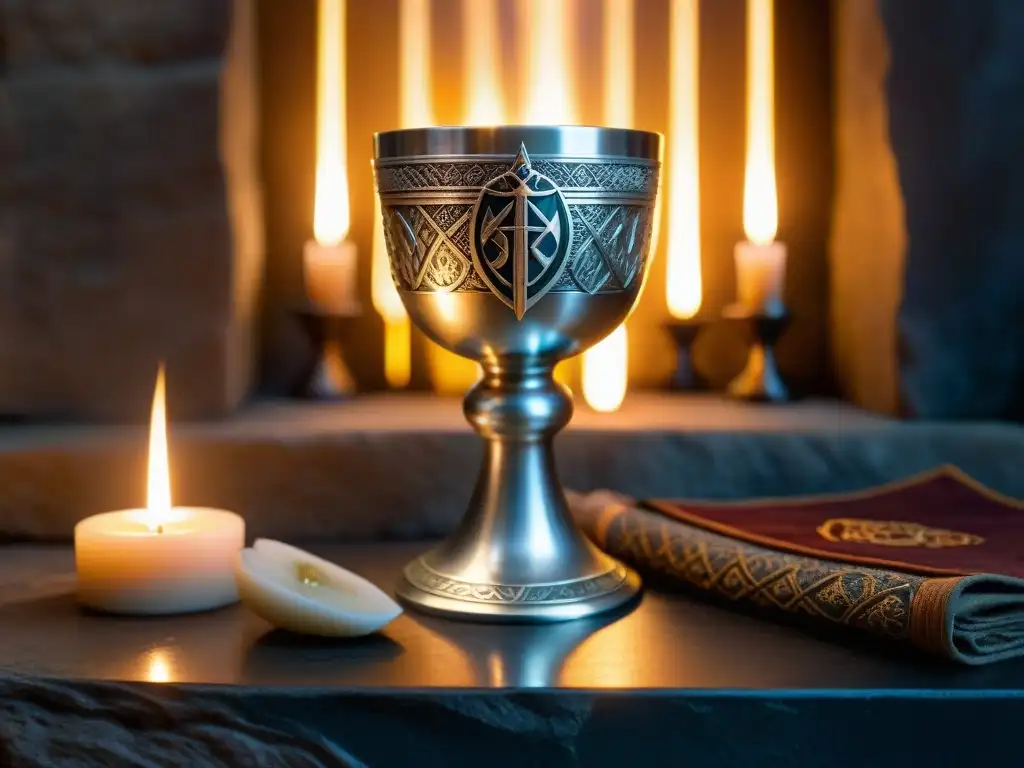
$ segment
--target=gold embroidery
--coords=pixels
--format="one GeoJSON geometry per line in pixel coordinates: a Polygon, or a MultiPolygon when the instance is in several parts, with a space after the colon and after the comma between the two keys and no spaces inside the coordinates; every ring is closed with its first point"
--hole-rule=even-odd
{"type": "Polygon", "coordinates": [[[846,542],[908,548],[912,547],[933,549],[979,545],[985,541],[983,537],[968,533],[931,527],[912,522],[888,521],[847,518],[836,518],[828,520],[817,528],[818,534],[828,541],[837,542],[846,542]]]}
{"type": "MultiPolygon", "coordinates": [[[[763,608],[803,614],[905,640],[909,630],[910,602],[923,577],[858,566],[847,566],[767,549],[679,523],[669,523],[650,513],[630,509],[610,521],[605,546],[610,553],[638,567],[668,575],[738,603],[748,602],[763,608]]],[[[583,518],[584,526],[592,532],[592,518],[583,518]]]]}

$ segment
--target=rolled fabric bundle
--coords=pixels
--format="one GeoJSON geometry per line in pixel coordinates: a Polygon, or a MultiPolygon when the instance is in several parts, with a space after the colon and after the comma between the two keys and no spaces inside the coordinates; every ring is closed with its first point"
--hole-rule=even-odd
{"type": "Polygon", "coordinates": [[[657,575],[765,613],[790,614],[913,647],[961,664],[980,665],[1024,655],[1024,502],[995,493],[953,467],[943,468],[891,484],[849,494],[724,502],[656,500],[640,501],[609,491],[569,495],[569,504],[580,526],[599,547],[647,575],[657,575]]]}

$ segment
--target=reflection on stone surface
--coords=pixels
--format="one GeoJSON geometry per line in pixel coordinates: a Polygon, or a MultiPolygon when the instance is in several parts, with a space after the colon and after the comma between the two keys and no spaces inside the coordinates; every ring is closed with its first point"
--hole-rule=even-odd
{"type": "Polygon", "coordinates": [[[329,638],[298,635],[284,630],[270,630],[255,640],[245,651],[243,674],[248,679],[264,681],[276,678],[314,680],[324,683],[362,673],[367,674],[396,663],[405,651],[404,645],[381,633],[355,638],[329,638]]]}
{"type": "MultiPolygon", "coordinates": [[[[470,670],[473,685],[494,688],[550,688],[565,685],[567,661],[580,644],[632,611],[635,603],[624,609],[594,618],[550,624],[489,624],[468,624],[421,616],[415,618],[422,628],[457,652],[470,670]]],[[[573,686],[586,687],[604,685],[599,679],[589,683],[575,674],[573,686]]]]}
{"type": "Polygon", "coordinates": [[[137,676],[150,682],[157,683],[175,682],[176,662],[173,649],[168,647],[156,647],[149,650],[140,660],[140,672],[137,676]]]}

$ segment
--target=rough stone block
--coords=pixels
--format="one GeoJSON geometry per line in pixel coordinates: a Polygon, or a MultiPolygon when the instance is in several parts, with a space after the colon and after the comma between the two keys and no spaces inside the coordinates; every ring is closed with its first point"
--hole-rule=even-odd
{"type": "MultiPolygon", "coordinates": [[[[344,403],[255,402],[228,420],[170,427],[170,457],[174,503],[235,510],[246,519],[247,535],[295,541],[354,541],[444,536],[454,529],[470,500],[482,457],[483,444],[466,423],[459,399],[425,396],[370,395],[344,403]]],[[[556,460],[563,485],[580,491],[608,488],[640,498],[744,498],[848,492],[911,476],[947,464],[954,464],[992,489],[1024,499],[1024,481],[1019,458],[1024,451],[1024,427],[1012,424],[911,424],[872,415],[839,403],[812,400],[764,409],[711,396],[680,397],[636,393],[613,415],[579,409],[568,429],[556,439],[556,460]]],[[[92,513],[144,504],[146,493],[146,428],[102,425],[28,425],[0,430],[0,540],[70,540],[75,522],[92,513]]]]}
{"type": "Polygon", "coordinates": [[[833,350],[840,387],[854,401],[875,410],[926,419],[1024,419],[1024,266],[1024,192],[1020,182],[1024,167],[1019,138],[1024,127],[1024,53],[1018,41],[1024,32],[1024,5],[1013,0],[983,0],[968,5],[954,0],[843,0],[836,4],[836,117],[837,179],[831,250],[833,350]]]}
{"type": "Polygon", "coordinates": [[[5,27],[8,44],[5,59],[12,70],[31,69],[45,65],[88,65],[100,62],[119,61],[147,65],[179,60],[218,57],[223,51],[231,13],[231,0],[60,0],[8,0],[0,11],[0,23],[5,27]]]}
{"type": "Polygon", "coordinates": [[[896,163],[889,141],[889,114],[885,91],[885,79],[888,68],[888,44],[875,0],[843,0],[835,4],[835,125],[836,179],[830,250],[830,296],[832,357],[841,393],[858,405],[892,415],[898,412],[896,349],[896,316],[901,296],[906,237],[903,218],[903,202],[896,163]]]}
{"type": "Polygon", "coordinates": [[[0,78],[0,145],[5,153],[0,190],[0,414],[118,420],[145,417],[157,362],[168,361],[173,408],[181,416],[215,416],[231,410],[248,390],[262,247],[258,183],[256,178],[251,0],[237,1],[231,37],[213,2],[203,11],[195,3],[55,2],[13,3],[3,16],[18,65],[0,78]],[[148,39],[173,40],[176,36],[200,43],[160,49],[175,61],[153,68],[109,61],[111,50],[124,55],[132,42],[150,51],[148,39]],[[54,56],[87,61],[81,68],[53,67],[41,52],[44,38],[54,56]]]}

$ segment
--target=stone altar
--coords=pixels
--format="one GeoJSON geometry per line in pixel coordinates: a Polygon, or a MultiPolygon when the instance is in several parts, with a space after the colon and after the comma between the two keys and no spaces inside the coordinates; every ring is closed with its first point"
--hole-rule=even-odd
{"type": "MultiPolygon", "coordinates": [[[[205,614],[163,619],[111,618],[80,612],[74,601],[72,552],[66,547],[7,547],[0,549],[0,763],[16,765],[52,765],[73,755],[86,764],[361,766],[581,766],[623,764],[787,765],[874,766],[998,764],[1019,750],[1016,725],[1024,714],[1024,660],[968,670],[833,643],[676,594],[650,589],[637,609],[611,623],[575,622],[551,626],[487,626],[402,615],[380,635],[353,642],[311,641],[276,632],[240,606],[205,614]],[[961,730],[937,736],[936,724],[961,724],[961,730]]],[[[403,564],[427,543],[319,547],[319,552],[389,589],[403,564]]]]}

